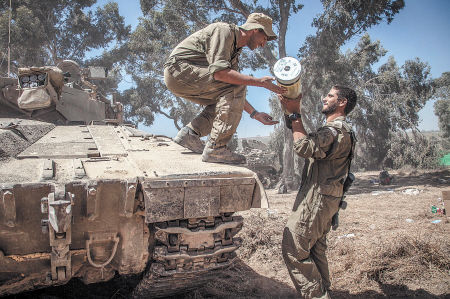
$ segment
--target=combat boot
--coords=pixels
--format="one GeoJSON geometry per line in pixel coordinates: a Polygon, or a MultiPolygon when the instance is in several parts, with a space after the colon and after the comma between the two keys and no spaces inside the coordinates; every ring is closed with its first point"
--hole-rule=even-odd
{"type": "Polygon", "coordinates": [[[203,151],[202,157],[202,161],[207,162],[217,163],[234,164],[243,164],[247,162],[245,156],[235,153],[231,151],[225,146],[220,147],[216,148],[212,148],[208,143],[205,147],[203,151]]]}
{"type": "Polygon", "coordinates": [[[200,140],[200,136],[192,129],[191,128],[186,126],[181,129],[173,140],[176,143],[196,153],[202,154],[204,147],[204,143],[200,140]]]}

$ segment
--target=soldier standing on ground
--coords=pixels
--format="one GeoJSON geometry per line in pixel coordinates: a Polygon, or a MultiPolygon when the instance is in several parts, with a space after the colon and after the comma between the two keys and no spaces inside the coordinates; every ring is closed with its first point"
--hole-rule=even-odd
{"type": "Polygon", "coordinates": [[[197,153],[202,153],[202,160],[206,162],[229,163],[236,164],[245,163],[245,157],[236,153],[231,152],[226,146],[235,132],[240,121],[243,109],[249,113],[251,117],[266,125],[276,124],[268,114],[256,111],[246,100],[246,86],[256,86],[263,87],[278,94],[283,94],[287,90],[272,83],[275,78],[269,77],[256,78],[238,72],[238,59],[243,47],[247,46],[252,50],[264,46],[268,42],[277,38],[272,29],[272,19],[261,13],[254,13],[249,15],[246,23],[240,26],[224,23],[214,23],[195,33],[185,39],[173,50],[165,64],[164,77],[167,88],[175,95],[204,106],[204,110],[185,127],[180,130],[173,141],[197,153]],[[209,139],[205,146],[199,138],[210,134],[209,139]]]}
{"type": "Polygon", "coordinates": [[[326,117],[326,124],[315,133],[307,134],[301,121],[299,99],[292,100],[279,96],[282,105],[290,115],[286,117],[286,125],[292,129],[294,141],[294,151],[300,156],[306,159],[302,177],[302,184],[296,198],[292,213],[288,220],[283,234],[282,249],[283,257],[294,285],[303,298],[329,298],[328,291],[331,285],[327,260],[325,252],[327,247],[326,242],[326,237],[331,228],[332,218],[338,211],[340,202],[343,195],[343,185],[348,173],[355,142],[350,125],[345,121],[345,117],[351,112],[356,104],[357,97],[355,91],[347,87],[337,85],[332,87],[327,96],[323,100],[322,112],[326,117]]]}

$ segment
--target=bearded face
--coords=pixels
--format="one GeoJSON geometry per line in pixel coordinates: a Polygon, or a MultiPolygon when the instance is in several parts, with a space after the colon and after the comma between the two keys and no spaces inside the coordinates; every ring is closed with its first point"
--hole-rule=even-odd
{"type": "Polygon", "coordinates": [[[322,108],[322,113],[326,115],[329,115],[335,112],[338,106],[338,91],[334,89],[331,89],[327,95],[322,100],[323,105],[322,108]]]}
{"type": "Polygon", "coordinates": [[[331,114],[335,112],[338,106],[338,104],[337,100],[335,101],[328,101],[328,102],[323,104],[322,111],[323,114],[327,115],[331,114]]]}

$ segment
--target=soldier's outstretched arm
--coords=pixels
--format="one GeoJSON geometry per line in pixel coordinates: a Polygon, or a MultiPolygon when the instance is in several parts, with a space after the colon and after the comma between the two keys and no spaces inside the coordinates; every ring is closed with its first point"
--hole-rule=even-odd
{"type": "Polygon", "coordinates": [[[268,114],[264,112],[259,112],[255,109],[253,107],[248,101],[246,101],[244,106],[244,110],[251,115],[250,116],[250,117],[257,120],[265,125],[273,125],[279,123],[278,121],[273,120],[271,116],[268,114]]]}
{"type": "Polygon", "coordinates": [[[214,73],[214,79],[220,81],[225,82],[230,84],[239,85],[254,86],[263,87],[275,93],[280,94],[286,93],[287,89],[285,87],[281,87],[277,85],[272,82],[275,78],[267,76],[260,78],[255,78],[255,77],[243,74],[231,69],[224,69],[214,73]]]}

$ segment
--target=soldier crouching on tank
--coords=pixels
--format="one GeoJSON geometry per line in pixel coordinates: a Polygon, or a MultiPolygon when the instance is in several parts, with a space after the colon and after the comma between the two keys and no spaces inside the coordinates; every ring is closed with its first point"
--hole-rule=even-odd
{"type": "Polygon", "coordinates": [[[268,114],[256,111],[246,100],[246,86],[259,86],[279,94],[283,93],[287,90],[272,83],[275,78],[269,77],[256,78],[238,72],[238,60],[243,47],[247,46],[252,50],[264,46],[269,41],[277,38],[272,29],[272,19],[261,13],[252,13],[242,26],[224,23],[213,23],[188,37],[175,47],[165,64],[164,77],[166,86],[173,94],[198,104],[206,106],[203,111],[190,122],[186,127],[182,128],[174,139],[175,142],[197,153],[202,153],[202,160],[206,162],[226,163],[235,164],[245,163],[245,157],[236,153],[231,152],[226,146],[235,132],[240,121],[243,109],[249,113],[251,117],[266,125],[276,124],[268,114]],[[199,138],[209,134],[209,139],[205,147],[199,138]]]}
{"type": "Polygon", "coordinates": [[[326,237],[331,227],[333,215],[338,212],[341,199],[343,195],[343,186],[349,171],[354,145],[356,141],[350,125],[345,120],[346,116],[352,111],[356,104],[357,98],[355,91],[347,87],[334,85],[323,100],[322,112],[326,117],[326,124],[313,133],[307,134],[302,123],[299,104],[301,99],[292,100],[279,96],[282,106],[290,115],[286,116],[286,125],[292,129],[294,141],[294,151],[300,156],[306,159],[302,177],[302,184],[296,198],[292,213],[288,220],[283,233],[282,249],[283,257],[294,285],[303,298],[329,298],[328,291],[331,285],[327,260],[325,252],[327,247],[326,242],[326,237]]]}

